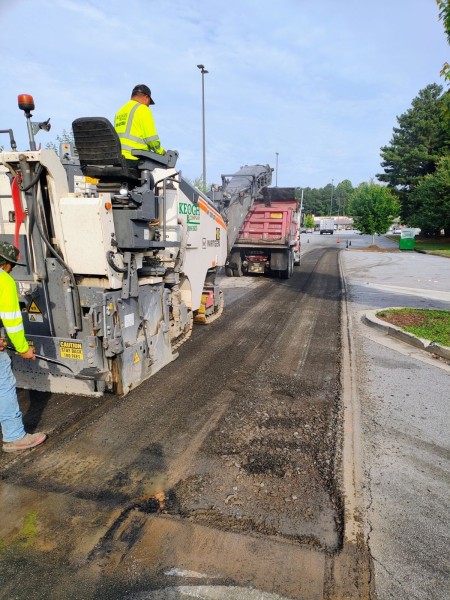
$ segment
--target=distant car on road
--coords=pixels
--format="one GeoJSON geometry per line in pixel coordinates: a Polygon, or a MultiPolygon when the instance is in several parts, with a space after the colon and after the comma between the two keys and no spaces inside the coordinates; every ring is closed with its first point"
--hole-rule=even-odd
{"type": "Polygon", "coordinates": [[[400,235],[401,233],[401,228],[399,227],[393,227],[392,230],[392,234],[395,235],[400,235]]]}
{"type": "Polygon", "coordinates": [[[307,228],[305,232],[305,233],[310,234],[314,233],[313,232],[313,229],[311,228],[307,228]]]}

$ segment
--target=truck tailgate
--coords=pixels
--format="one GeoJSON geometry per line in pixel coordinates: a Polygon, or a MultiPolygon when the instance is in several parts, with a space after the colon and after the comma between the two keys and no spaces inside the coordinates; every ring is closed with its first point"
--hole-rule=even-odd
{"type": "Polygon", "coordinates": [[[291,207],[279,206],[270,206],[261,205],[253,207],[240,230],[235,244],[262,244],[266,245],[277,244],[289,244],[291,235],[292,219],[293,211],[291,207]]]}

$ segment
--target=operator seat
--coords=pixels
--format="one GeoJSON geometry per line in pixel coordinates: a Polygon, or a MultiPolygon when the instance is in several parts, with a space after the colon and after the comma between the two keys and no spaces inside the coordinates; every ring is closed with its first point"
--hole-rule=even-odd
{"type": "Polygon", "coordinates": [[[137,186],[142,179],[146,179],[144,171],[151,171],[157,167],[174,167],[179,154],[175,151],[167,151],[165,155],[159,155],[153,152],[135,150],[131,153],[138,157],[136,167],[131,167],[122,155],[120,141],[116,131],[110,121],[103,117],[85,117],[74,120],[72,124],[74,138],[80,161],[80,168],[85,176],[96,178],[105,184],[109,183],[119,185],[126,182],[130,188],[137,186]]]}

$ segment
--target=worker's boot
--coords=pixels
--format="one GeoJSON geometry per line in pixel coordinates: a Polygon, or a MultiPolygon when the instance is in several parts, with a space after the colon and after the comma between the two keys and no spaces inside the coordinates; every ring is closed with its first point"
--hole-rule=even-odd
{"type": "Polygon", "coordinates": [[[22,438],[18,440],[11,442],[4,442],[2,448],[4,452],[11,452],[20,451],[28,449],[35,447],[39,445],[46,440],[47,436],[45,433],[40,432],[32,434],[27,434],[22,438]]]}

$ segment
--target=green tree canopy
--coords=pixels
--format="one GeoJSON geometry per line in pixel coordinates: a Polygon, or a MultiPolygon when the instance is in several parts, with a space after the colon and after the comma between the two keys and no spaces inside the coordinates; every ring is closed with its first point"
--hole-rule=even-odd
{"type": "MultiPolygon", "coordinates": [[[[345,180],[335,186],[330,183],[323,188],[303,188],[304,198],[303,202],[304,212],[313,214],[317,216],[328,216],[330,213],[334,215],[338,213],[342,215],[345,214],[348,200],[354,188],[349,180],[345,180]]],[[[300,197],[300,191],[299,193],[297,197],[300,197]]]]}
{"type": "Polygon", "coordinates": [[[304,223],[304,227],[310,229],[314,229],[315,225],[314,218],[312,215],[313,214],[308,214],[305,216],[304,223]]]}
{"type": "Polygon", "coordinates": [[[409,221],[412,226],[421,228],[423,233],[437,235],[443,229],[447,236],[450,232],[450,154],[440,159],[436,171],[432,174],[425,177],[418,186],[411,196],[411,203],[414,209],[409,221]]]}
{"type": "Polygon", "coordinates": [[[398,200],[388,188],[374,183],[375,182],[371,181],[368,183],[363,183],[355,190],[350,198],[348,207],[349,214],[353,216],[356,227],[363,233],[369,234],[373,236],[377,233],[385,233],[392,223],[393,219],[398,216],[400,207],[398,200]]]}
{"type": "MultiPolygon", "coordinates": [[[[439,19],[444,23],[444,28],[448,43],[450,44],[450,0],[436,0],[438,5],[439,13],[439,19]]],[[[450,83],[450,67],[449,63],[445,62],[441,71],[441,75],[450,83]]]]}
{"type": "Polygon", "coordinates": [[[444,105],[442,87],[436,84],[431,84],[419,92],[418,96],[413,100],[411,108],[397,118],[399,126],[394,128],[394,133],[389,145],[381,148],[382,164],[385,173],[376,175],[379,180],[387,183],[389,188],[395,188],[402,205],[401,215],[404,221],[409,222],[412,212],[412,208],[410,204],[410,194],[417,188],[423,177],[434,172],[439,158],[448,151],[449,135],[447,124],[443,118],[444,105]]]}
{"type": "Polygon", "coordinates": [[[346,179],[341,182],[336,186],[335,195],[334,201],[338,203],[338,213],[342,215],[346,215],[346,209],[349,200],[354,190],[353,186],[350,180],[346,179]]]}

